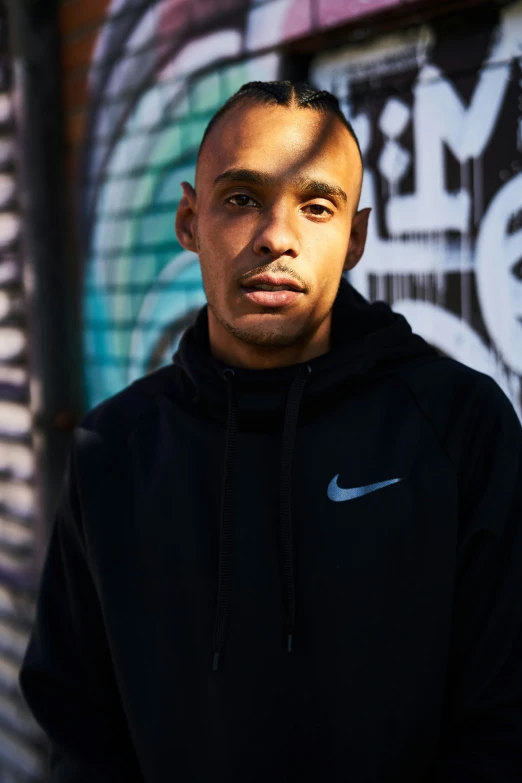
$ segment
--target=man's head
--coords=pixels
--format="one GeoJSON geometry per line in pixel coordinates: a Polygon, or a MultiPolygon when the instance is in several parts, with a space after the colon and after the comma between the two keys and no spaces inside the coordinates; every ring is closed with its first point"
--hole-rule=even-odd
{"type": "Polygon", "coordinates": [[[331,311],[343,271],[354,268],[364,249],[369,210],[357,211],[362,181],[362,162],[358,142],[334,95],[297,82],[254,82],[245,85],[212,117],[201,144],[197,164],[195,189],[185,182],[176,220],[176,235],[184,248],[199,253],[204,287],[209,307],[210,344],[215,354],[231,363],[265,367],[304,361],[328,349],[331,311]],[[271,293],[255,287],[273,283],[297,290],[271,293]]]}

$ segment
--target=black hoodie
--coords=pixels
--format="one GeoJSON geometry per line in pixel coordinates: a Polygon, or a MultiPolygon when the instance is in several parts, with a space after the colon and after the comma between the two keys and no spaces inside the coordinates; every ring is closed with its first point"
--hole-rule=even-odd
{"type": "Polygon", "coordinates": [[[331,351],[308,362],[272,371],[230,368],[210,355],[206,307],[184,335],[173,363],[145,376],[94,408],[75,430],[40,586],[35,624],[19,677],[25,699],[49,738],[52,783],[291,783],[308,779],[325,783],[516,783],[522,781],[522,436],[519,421],[506,396],[490,378],[438,354],[383,302],[370,305],[343,278],[334,307],[331,351]]]}

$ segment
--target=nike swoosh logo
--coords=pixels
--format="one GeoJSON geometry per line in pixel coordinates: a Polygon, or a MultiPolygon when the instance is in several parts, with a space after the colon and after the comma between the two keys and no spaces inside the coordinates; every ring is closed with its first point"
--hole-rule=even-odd
{"type": "Polygon", "coordinates": [[[397,478],[364,486],[360,487],[343,489],[338,486],[337,481],[339,477],[338,473],[331,481],[328,487],[328,498],[335,502],[340,502],[357,498],[398,482],[402,480],[401,478],[397,478]]]}

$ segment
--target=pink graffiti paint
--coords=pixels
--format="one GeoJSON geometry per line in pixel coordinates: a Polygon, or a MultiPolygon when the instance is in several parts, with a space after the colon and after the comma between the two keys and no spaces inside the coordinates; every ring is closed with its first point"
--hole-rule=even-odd
{"type": "Polygon", "coordinates": [[[364,16],[368,15],[403,4],[406,0],[317,0],[318,14],[317,13],[319,26],[332,26],[364,16]]]}
{"type": "Polygon", "coordinates": [[[289,8],[281,32],[281,41],[305,35],[311,31],[313,27],[313,17],[311,5],[316,0],[294,0],[289,4],[289,8]]]}
{"type": "Polygon", "coordinates": [[[192,20],[192,11],[193,7],[197,8],[198,3],[191,4],[186,2],[186,0],[168,0],[161,4],[161,23],[160,21],[161,34],[174,34],[184,27],[188,26],[192,20]]]}

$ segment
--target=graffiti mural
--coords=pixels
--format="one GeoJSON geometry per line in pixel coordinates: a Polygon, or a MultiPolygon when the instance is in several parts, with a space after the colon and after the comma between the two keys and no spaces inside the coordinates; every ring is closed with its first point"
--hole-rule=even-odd
{"type": "Polygon", "coordinates": [[[247,80],[278,78],[278,54],[240,59],[248,30],[248,5],[230,1],[211,5],[220,26],[209,16],[189,34],[185,15],[176,12],[188,6],[175,2],[156,4],[135,14],[121,15],[122,2],[113,2],[95,51],[90,77],[95,106],[89,132],[84,217],[89,233],[89,255],[85,276],[85,341],[89,402],[90,406],[169,360],[181,333],[205,300],[197,256],[181,249],[174,236],[173,219],[181,193],[180,182],[185,179],[193,181],[197,149],[206,124],[218,107],[247,80]],[[235,5],[237,12],[229,24],[224,24],[226,11],[235,5]]]}
{"type": "MultiPolygon", "coordinates": [[[[386,299],[412,323],[413,328],[443,352],[494,377],[508,395],[522,419],[522,1],[468,24],[464,40],[459,29],[434,22],[334,50],[322,49],[300,76],[336,94],[357,132],[367,167],[360,206],[372,206],[368,246],[360,265],[352,274],[352,281],[369,299],[386,299]]],[[[351,3],[328,0],[213,0],[166,0],[152,4],[113,0],[97,41],[90,69],[91,112],[85,142],[82,218],[88,252],[84,278],[86,382],[90,407],[145,373],[169,362],[182,332],[205,301],[197,257],[182,250],[175,239],[173,222],[184,179],[193,181],[196,152],[206,124],[215,111],[244,81],[284,78],[291,63],[281,43],[349,21],[351,17],[399,4],[397,0],[351,3]]]]}
{"type": "Polygon", "coordinates": [[[372,207],[371,230],[364,258],[351,275],[352,282],[369,299],[385,299],[406,316],[414,330],[446,354],[493,376],[510,398],[522,419],[522,2],[507,6],[494,26],[468,27],[464,41],[457,30],[441,31],[424,25],[410,32],[392,35],[362,46],[319,55],[311,64],[310,76],[321,88],[335,91],[358,134],[365,159],[366,173],[360,205],[372,207]]]}

